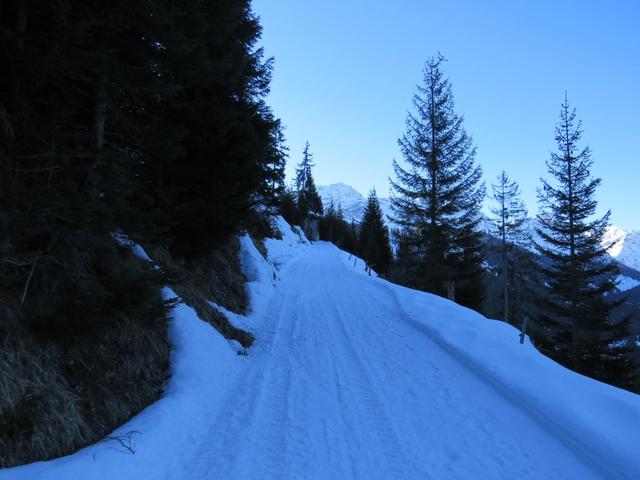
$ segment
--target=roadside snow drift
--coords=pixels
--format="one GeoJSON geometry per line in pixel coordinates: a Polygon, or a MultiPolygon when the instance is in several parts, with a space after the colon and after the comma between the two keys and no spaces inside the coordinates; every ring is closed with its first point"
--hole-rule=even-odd
{"type": "Polygon", "coordinates": [[[252,331],[258,339],[247,355],[221,337],[184,304],[175,309],[169,335],[173,344],[172,375],[163,398],[113,433],[110,437],[135,440],[135,454],[124,453],[117,440],[106,440],[64,458],[0,471],[0,479],[350,479],[435,479],[468,478],[541,479],[640,478],[640,397],[569,372],[540,354],[529,344],[519,345],[517,331],[502,322],[492,321],[440,298],[393,285],[365,272],[363,262],[322,241],[311,244],[279,218],[282,240],[267,240],[269,260],[262,259],[249,237],[242,238],[242,265],[247,275],[252,311],[245,317],[229,314],[233,322],[252,331]]]}

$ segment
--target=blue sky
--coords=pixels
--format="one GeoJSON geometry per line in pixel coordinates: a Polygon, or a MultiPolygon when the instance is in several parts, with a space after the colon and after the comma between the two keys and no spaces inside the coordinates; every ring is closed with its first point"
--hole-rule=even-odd
{"type": "Polygon", "coordinates": [[[640,229],[640,28],[640,1],[512,1],[327,0],[254,0],[253,7],[263,26],[263,45],[266,55],[276,57],[269,103],[286,126],[287,143],[290,149],[289,175],[300,159],[305,140],[309,140],[316,163],[314,174],[317,184],[348,183],[364,194],[374,186],[382,197],[387,195],[392,158],[401,159],[397,144],[425,59],[440,51],[448,60],[444,68],[452,83],[458,113],[464,115],[466,128],[478,145],[478,157],[488,186],[502,169],[520,183],[530,213],[537,211],[536,194],[540,176],[546,176],[545,162],[555,145],[553,132],[565,90],[583,122],[585,143],[591,147],[595,164],[592,173],[603,179],[598,195],[601,213],[611,207],[615,224],[625,228],[640,229]]]}

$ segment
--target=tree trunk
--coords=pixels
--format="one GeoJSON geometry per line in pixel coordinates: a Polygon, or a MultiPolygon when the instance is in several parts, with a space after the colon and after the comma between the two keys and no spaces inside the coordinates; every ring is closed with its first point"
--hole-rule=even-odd
{"type": "Polygon", "coordinates": [[[16,15],[16,26],[15,30],[17,41],[17,50],[19,55],[23,54],[25,38],[28,13],[28,4],[27,0],[22,0],[18,2],[18,7],[16,15]]]}
{"type": "MultiPolygon", "coordinates": [[[[16,57],[21,57],[24,51],[25,38],[26,34],[26,28],[28,16],[28,7],[27,0],[23,0],[18,2],[16,14],[15,32],[16,44],[16,57]]],[[[13,96],[14,114],[19,115],[21,92],[21,78],[22,72],[18,70],[15,76],[15,80],[13,86],[13,96]]]]}
{"type": "Polygon", "coordinates": [[[508,287],[509,287],[507,275],[508,270],[507,265],[506,254],[503,260],[503,265],[504,293],[503,291],[504,299],[504,321],[508,323],[509,321],[509,302],[508,287]]]}
{"type": "Polygon", "coordinates": [[[502,276],[503,274],[504,316],[504,320],[507,324],[509,320],[508,289],[508,282],[507,275],[508,271],[507,260],[507,252],[506,231],[507,227],[506,220],[506,198],[505,186],[506,180],[503,171],[502,186],[502,257],[503,269],[502,276]]]}
{"type": "Polygon", "coordinates": [[[102,60],[98,76],[96,91],[95,118],[94,130],[95,134],[95,147],[99,152],[104,146],[105,126],[107,115],[108,91],[109,57],[105,55],[102,60]]]}
{"type": "MultiPolygon", "coordinates": [[[[28,16],[28,7],[27,0],[22,0],[18,2],[16,14],[15,34],[16,42],[16,57],[20,58],[23,55],[26,32],[26,28],[28,16]]],[[[13,88],[13,113],[17,119],[16,128],[20,129],[21,121],[21,112],[24,108],[21,104],[21,93],[22,87],[21,80],[23,72],[17,67],[12,88],[13,88]]],[[[15,164],[15,171],[13,181],[11,187],[11,192],[15,188],[19,175],[20,167],[20,159],[15,164]]]]}
{"type": "Polygon", "coordinates": [[[455,281],[451,280],[450,280],[446,282],[447,296],[448,299],[455,302],[455,281]]]}

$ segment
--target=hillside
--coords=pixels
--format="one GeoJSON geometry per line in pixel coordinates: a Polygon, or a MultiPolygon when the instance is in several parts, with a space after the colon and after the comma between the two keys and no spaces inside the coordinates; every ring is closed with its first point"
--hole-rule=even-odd
{"type": "Polygon", "coordinates": [[[640,440],[640,397],[572,373],[539,354],[528,342],[520,346],[517,331],[438,297],[399,287],[365,273],[361,261],[324,242],[310,244],[280,221],[283,240],[267,239],[268,263],[247,236],[241,239],[241,257],[252,305],[248,316],[229,314],[236,324],[256,334],[256,344],[247,352],[224,339],[184,304],[175,309],[169,335],[174,348],[171,378],[163,398],[101,442],[66,458],[0,471],[0,479],[108,479],[169,478],[173,479],[390,478],[639,478],[640,466],[635,450],[640,440]],[[118,440],[132,441],[137,454],[127,454],[118,440]]]}

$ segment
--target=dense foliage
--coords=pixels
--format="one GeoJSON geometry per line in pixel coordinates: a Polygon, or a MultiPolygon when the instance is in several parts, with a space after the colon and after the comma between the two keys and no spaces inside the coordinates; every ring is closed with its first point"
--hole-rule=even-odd
{"type": "Polygon", "coordinates": [[[389,236],[389,231],[384,221],[382,212],[376,192],[372,190],[369,195],[361,223],[358,238],[358,244],[357,253],[368,263],[366,264],[372,268],[378,273],[385,276],[393,259],[389,236]]]}
{"type": "Polygon", "coordinates": [[[345,219],[340,205],[336,208],[332,200],[326,211],[319,221],[318,225],[319,239],[331,242],[340,248],[354,255],[357,250],[358,233],[354,222],[349,223],[345,219]]]}
{"type": "MultiPolygon", "coordinates": [[[[61,388],[20,377],[18,361],[1,366],[4,374],[17,375],[8,403],[0,403],[0,425],[19,424],[24,401],[30,404],[30,415],[49,407],[43,399],[70,387],[71,404],[81,401],[80,416],[100,427],[84,429],[61,448],[65,450],[99,437],[157,396],[166,374],[168,350],[166,342],[167,303],[161,299],[162,273],[135,259],[128,246],[122,244],[123,234],[141,244],[164,246],[175,256],[192,261],[227,243],[233,234],[259,220],[259,213],[276,205],[283,192],[285,152],[281,125],[263,100],[269,89],[271,63],[256,46],[261,28],[247,0],[190,0],[178,4],[164,0],[129,2],[6,0],[0,7],[0,204],[0,345],[10,349],[29,344],[33,355],[49,351],[51,378],[63,378],[61,388]],[[146,379],[140,368],[149,369],[149,389],[121,408],[106,412],[103,403],[114,401],[106,394],[146,379]],[[86,364],[89,355],[97,373],[95,379],[64,363],[86,364]],[[125,344],[108,352],[99,347],[107,338],[125,344]],[[118,372],[121,363],[137,367],[137,371],[118,372]],[[106,382],[104,392],[91,383],[98,380],[106,382]],[[130,357],[142,358],[150,357],[142,367],[130,357]],[[130,336],[119,335],[126,324],[130,336]]],[[[13,435],[24,435],[23,451],[42,456],[62,453],[54,437],[38,437],[28,426],[13,435]],[[31,439],[41,445],[52,443],[50,452],[27,447],[31,439]]],[[[13,456],[1,462],[16,462],[13,456]]]]}

